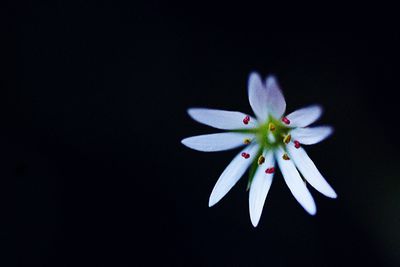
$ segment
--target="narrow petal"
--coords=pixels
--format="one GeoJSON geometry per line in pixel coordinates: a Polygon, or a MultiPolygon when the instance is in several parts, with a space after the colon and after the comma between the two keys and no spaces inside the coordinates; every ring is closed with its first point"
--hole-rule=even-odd
{"type": "Polygon", "coordinates": [[[290,127],[305,127],[313,123],[320,117],[322,113],[322,109],[321,106],[317,105],[313,105],[303,108],[299,109],[293,112],[286,116],[290,121],[290,127]]]}
{"type": "Polygon", "coordinates": [[[267,101],[267,105],[268,111],[274,118],[279,119],[284,113],[286,108],[286,104],[285,99],[282,93],[275,77],[273,76],[269,76],[266,81],[267,101]]]}
{"type": "Polygon", "coordinates": [[[264,122],[267,118],[268,114],[267,103],[267,92],[258,73],[254,72],[250,74],[248,84],[248,95],[250,104],[253,110],[260,122],[264,122]]]}
{"type": "Polygon", "coordinates": [[[331,186],[327,182],[318,170],[314,163],[309,157],[304,149],[300,147],[300,148],[296,149],[293,144],[287,146],[290,156],[293,160],[295,162],[296,166],[308,183],[321,193],[328,197],[336,199],[337,195],[331,186]]]}
{"type": "Polygon", "coordinates": [[[215,204],[226,195],[229,190],[233,187],[242,176],[250,165],[254,159],[252,158],[256,155],[258,148],[258,144],[252,144],[241,151],[231,162],[226,168],[221,175],[218,180],[213,189],[209,199],[209,208],[215,204]],[[242,151],[250,154],[250,158],[246,159],[241,156],[242,151]]]}
{"type": "Polygon", "coordinates": [[[181,141],[184,145],[192,149],[200,151],[208,152],[221,151],[236,148],[240,146],[244,145],[244,140],[247,139],[251,140],[255,137],[251,134],[233,133],[228,132],[226,133],[221,133],[202,135],[190,137],[186,138],[181,141]]]}
{"type": "Polygon", "coordinates": [[[281,171],[285,181],[290,190],[295,198],[306,211],[311,215],[315,215],[316,211],[316,206],[313,198],[302,179],[295,166],[292,160],[284,160],[282,157],[284,153],[282,149],[279,149],[276,153],[276,158],[281,171]]]}
{"type": "Polygon", "coordinates": [[[309,145],[318,143],[322,141],[328,137],[333,133],[333,128],[329,126],[317,126],[319,127],[305,128],[297,128],[291,131],[291,135],[293,140],[296,140],[303,144],[309,145]]]}
{"type": "Polygon", "coordinates": [[[269,174],[265,173],[266,168],[274,167],[274,160],[273,153],[271,152],[264,151],[265,158],[265,162],[259,166],[252,181],[249,194],[249,204],[250,218],[253,225],[255,227],[257,226],[261,216],[266,197],[269,191],[272,181],[274,172],[269,174]]]}
{"type": "Polygon", "coordinates": [[[253,128],[257,126],[257,121],[253,118],[249,116],[250,119],[247,125],[242,121],[247,115],[243,113],[234,111],[229,111],[212,109],[202,108],[188,108],[188,114],[195,120],[200,123],[219,129],[227,130],[242,129],[246,129],[253,128]]]}

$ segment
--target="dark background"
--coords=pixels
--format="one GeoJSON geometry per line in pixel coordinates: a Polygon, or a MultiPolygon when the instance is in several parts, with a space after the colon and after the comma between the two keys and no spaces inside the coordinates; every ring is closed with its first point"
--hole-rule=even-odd
{"type": "MultiPolygon", "coordinates": [[[[353,266],[372,265],[399,266],[400,260],[400,182],[398,172],[398,84],[400,35],[398,31],[338,32],[322,28],[318,31],[278,31],[275,25],[250,12],[233,14],[228,10],[200,9],[196,6],[175,6],[154,2],[144,5],[101,2],[94,3],[42,2],[33,1],[6,9],[1,21],[7,34],[2,51],[1,88],[0,175],[2,182],[0,204],[5,218],[1,233],[2,244],[1,261],[20,265],[71,266],[203,265],[244,266],[353,266]],[[318,208],[316,217],[309,216],[292,197],[280,174],[276,175],[258,227],[254,229],[249,219],[246,179],[242,179],[221,202],[208,209],[209,195],[220,174],[236,152],[202,153],[187,149],[179,143],[183,137],[217,131],[190,120],[186,113],[187,107],[200,106],[251,112],[247,97],[247,77],[254,69],[264,75],[276,73],[285,94],[289,112],[305,105],[319,103],[326,109],[320,123],[335,126],[335,134],[325,142],[308,148],[308,152],[338,194],[338,200],[328,199],[312,189],[318,208]],[[17,219],[8,224],[8,211],[17,219]],[[16,194],[10,189],[16,183],[16,194]]],[[[266,10],[267,4],[251,8],[266,10]]]]}

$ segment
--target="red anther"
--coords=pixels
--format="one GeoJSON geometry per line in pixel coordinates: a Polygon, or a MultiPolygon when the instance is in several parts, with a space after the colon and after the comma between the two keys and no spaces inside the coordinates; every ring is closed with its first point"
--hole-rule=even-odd
{"type": "Polygon", "coordinates": [[[243,158],[248,159],[250,156],[251,155],[245,152],[242,152],[241,155],[243,158]]]}
{"type": "Polygon", "coordinates": [[[290,120],[285,117],[282,117],[282,121],[286,124],[289,125],[290,124],[290,120]]]}
{"type": "Polygon", "coordinates": [[[249,116],[245,116],[244,120],[243,118],[243,123],[247,125],[249,123],[250,119],[250,117],[249,116]]]}
{"type": "Polygon", "coordinates": [[[268,167],[265,171],[265,173],[270,174],[274,173],[275,172],[275,168],[273,167],[269,168],[268,167]]]}
{"type": "Polygon", "coordinates": [[[296,140],[294,142],[295,149],[296,147],[297,149],[300,148],[300,142],[296,140]]]}

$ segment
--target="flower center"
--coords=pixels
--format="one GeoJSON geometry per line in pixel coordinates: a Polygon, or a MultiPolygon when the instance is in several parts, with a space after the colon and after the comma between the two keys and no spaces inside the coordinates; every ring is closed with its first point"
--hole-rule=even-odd
{"type": "Polygon", "coordinates": [[[281,120],[277,120],[271,117],[269,117],[267,121],[263,124],[259,125],[259,127],[255,130],[258,141],[264,148],[269,149],[274,149],[280,146],[284,145],[289,144],[292,138],[289,133],[291,129],[287,125],[289,121],[284,116],[281,120]]]}

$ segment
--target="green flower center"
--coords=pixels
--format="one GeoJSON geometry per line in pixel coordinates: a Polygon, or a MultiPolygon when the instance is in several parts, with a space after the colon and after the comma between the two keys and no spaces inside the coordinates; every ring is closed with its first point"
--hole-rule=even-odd
{"type": "MultiPolygon", "coordinates": [[[[273,150],[280,146],[283,146],[291,141],[291,137],[289,133],[291,128],[286,125],[290,123],[285,117],[281,121],[269,116],[267,120],[263,123],[259,124],[258,127],[250,129],[244,129],[236,130],[233,132],[249,133],[255,135],[255,140],[260,146],[260,151],[263,151],[265,149],[269,150],[273,150]]],[[[245,139],[244,142],[246,144],[250,143],[248,139],[245,139]]]]}
{"type": "Polygon", "coordinates": [[[292,129],[288,127],[284,123],[271,117],[270,116],[265,123],[261,124],[257,128],[253,129],[257,139],[257,141],[260,145],[260,149],[269,149],[267,150],[275,149],[279,146],[289,143],[291,139],[289,132],[292,129]]]}
{"type": "MultiPolygon", "coordinates": [[[[263,164],[265,159],[263,155],[262,156],[264,150],[274,150],[281,146],[285,150],[284,146],[291,141],[291,137],[290,133],[291,128],[287,126],[291,122],[285,117],[283,117],[282,120],[278,120],[270,116],[264,123],[259,124],[257,128],[235,130],[235,132],[247,133],[254,134],[256,138],[251,142],[257,142],[260,146],[258,151],[256,155],[252,155],[252,159],[253,161],[249,171],[249,177],[247,189],[249,189],[257,168],[263,164]]],[[[270,173],[274,172],[273,166],[267,166],[266,173],[270,173]]],[[[244,141],[245,145],[250,143],[250,139],[245,139],[244,141]]],[[[289,158],[285,152],[283,157],[285,160],[289,160],[289,158]]],[[[246,124],[250,121],[246,118],[243,122],[246,124]]]]}

